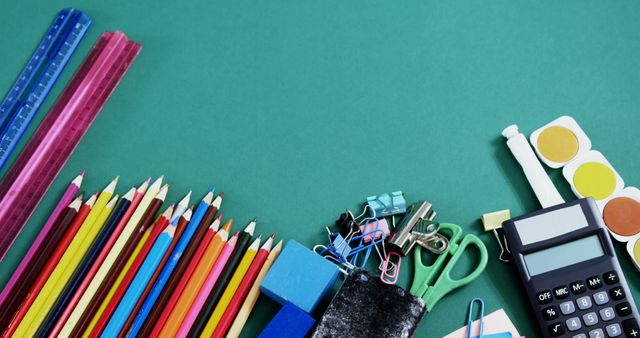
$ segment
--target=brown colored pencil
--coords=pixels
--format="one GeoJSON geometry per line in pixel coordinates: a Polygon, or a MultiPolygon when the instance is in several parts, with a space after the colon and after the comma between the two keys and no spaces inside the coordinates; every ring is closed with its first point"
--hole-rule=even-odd
{"type": "Polygon", "coordinates": [[[197,250],[209,227],[215,218],[220,208],[224,194],[222,191],[208,207],[206,212],[195,233],[181,257],[179,263],[175,268],[148,316],[145,321],[143,326],[139,333],[139,337],[148,337],[151,333],[156,323],[168,301],[171,297],[184,272],[189,264],[193,256],[197,250]]]}
{"type": "Polygon", "coordinates": [[[164,266],[171,256],[172,252],[191,219],[193,211],[193,207],[191,207],[179,219],[174,237],[169,247],[166,251],[160,263],[157,267],[152,276],[128,317],[119,334],[118,337],[124,337],[128,331],[145,299],[146,299],[162,270],[164,266]]]}
{"type": "Polygon", "coordinates": [[[129,239],[108,273],[107,276],[101,284],[96,293],[89,303],[79,322],[76,325],[71,335],[73,337],[81,336],[89,325],[92,319],[107,295],[109,291],[137,245],[147,228],[151,226],[166,197],[168,189],[168,185],[164,185],[160,190],[147,209],[139,224],[137,229],[129,239]]]}

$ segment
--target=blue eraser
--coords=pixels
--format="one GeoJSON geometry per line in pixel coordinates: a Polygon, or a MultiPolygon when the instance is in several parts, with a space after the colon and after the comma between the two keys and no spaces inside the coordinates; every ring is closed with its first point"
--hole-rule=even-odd
{"type": "Polygon", "coordinates": [[[289,302],[308,313],[312,312],[337,279],[339,272],[337,266],[296,241],[290,240],[280,254],[261,283],[261,290],[266,296],[283,305],[289,302]]]}
{"type": "Polygon", "coordinates": [[[304,338],[315,323],[315,320],[305,312],[294,305],[290,303],[286,303],[274,317],[259,335],[258,338],[304,338]]]}

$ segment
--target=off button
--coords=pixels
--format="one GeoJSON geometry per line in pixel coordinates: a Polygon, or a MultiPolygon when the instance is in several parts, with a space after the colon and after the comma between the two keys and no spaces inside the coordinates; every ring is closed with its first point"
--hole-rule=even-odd
{"type": "Polygon", "coordinates": [[[546,290],[548,291],[544,291],[537,294],[537,299],[540,304],[546,304],[551,302],[552,300],[552,294],[550,290],[546,290]]]}

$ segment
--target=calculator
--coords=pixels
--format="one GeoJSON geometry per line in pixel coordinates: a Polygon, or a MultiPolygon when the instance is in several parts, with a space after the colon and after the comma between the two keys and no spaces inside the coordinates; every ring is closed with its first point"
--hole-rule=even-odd
{"type": "Polygon", "coordinates": [[[502,226],[530,303],[542,333],[546,337],[596,338],[617,337],[640,338],[640,330],[638,313],[599,210],[593,199],[589,198],[565,203],[508,220],[502,226]]]}

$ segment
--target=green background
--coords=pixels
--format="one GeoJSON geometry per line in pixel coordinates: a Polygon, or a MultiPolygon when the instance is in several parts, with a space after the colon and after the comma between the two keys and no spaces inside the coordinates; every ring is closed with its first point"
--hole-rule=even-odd
{"type": "MultiPolygon", "coordinates": [[[[0,286],[5,284],[69,181],[83,169],[88,171],[82,189],[89,193],[101,189],[114,175],[121,175],[119,194],[150,176],[165,174],[171,185],[168,201],[176,201],[191,188],[198,199],[214,184],[225,193],[223,215],[235,218],[236,230],[256,215],[259,219],[258,232],[299,241],[309,246],[326,242],[325,230],[345,208],[358,209],[368,195],[403,189],[408,200],[426,199],[434,204],[439,220],[460,224],[469,232],[479,234],[489,248],[490,260],[486,272],[472,284],[446,297],[424,318],[416,337],[440,337],[465,324],[468,301],[475,296],[484,297],[488,312],[504,307],[522,334],[538,336],[514,266],[500,263],[492,236],[482,233],[479,218],[482,213],[509,208],[515,216],[540,208],[499,132],[513,122],[527,134],[562,114],[574,116],[592,140],[594,148],[604,153],[630,186],[639,182],[638,139],[640,92],[640,1],[401,1],[206,1],[43,1],[25,0],[0,2],[2,61],[0,68],[0,93],[8,90],[58,10],[71,5],[86,11],[94,22],[30,129],[31,134],[102,31],[119,29],[143,46],[142,52],[107,103],[0,266],[0,286]]],[[[271,301],[261,298],[244,336],[255,336],[278,309],[271,301]]],[[[639,298],[640,276],[617,242],[619,256],[634,294],[639,298]]],[[[559,171],[549,172],[566,199],[573,198],[559,171]]],[[[413,268],[410,260],[404,262],[400,284],[408,288],[413,268]]]]}

